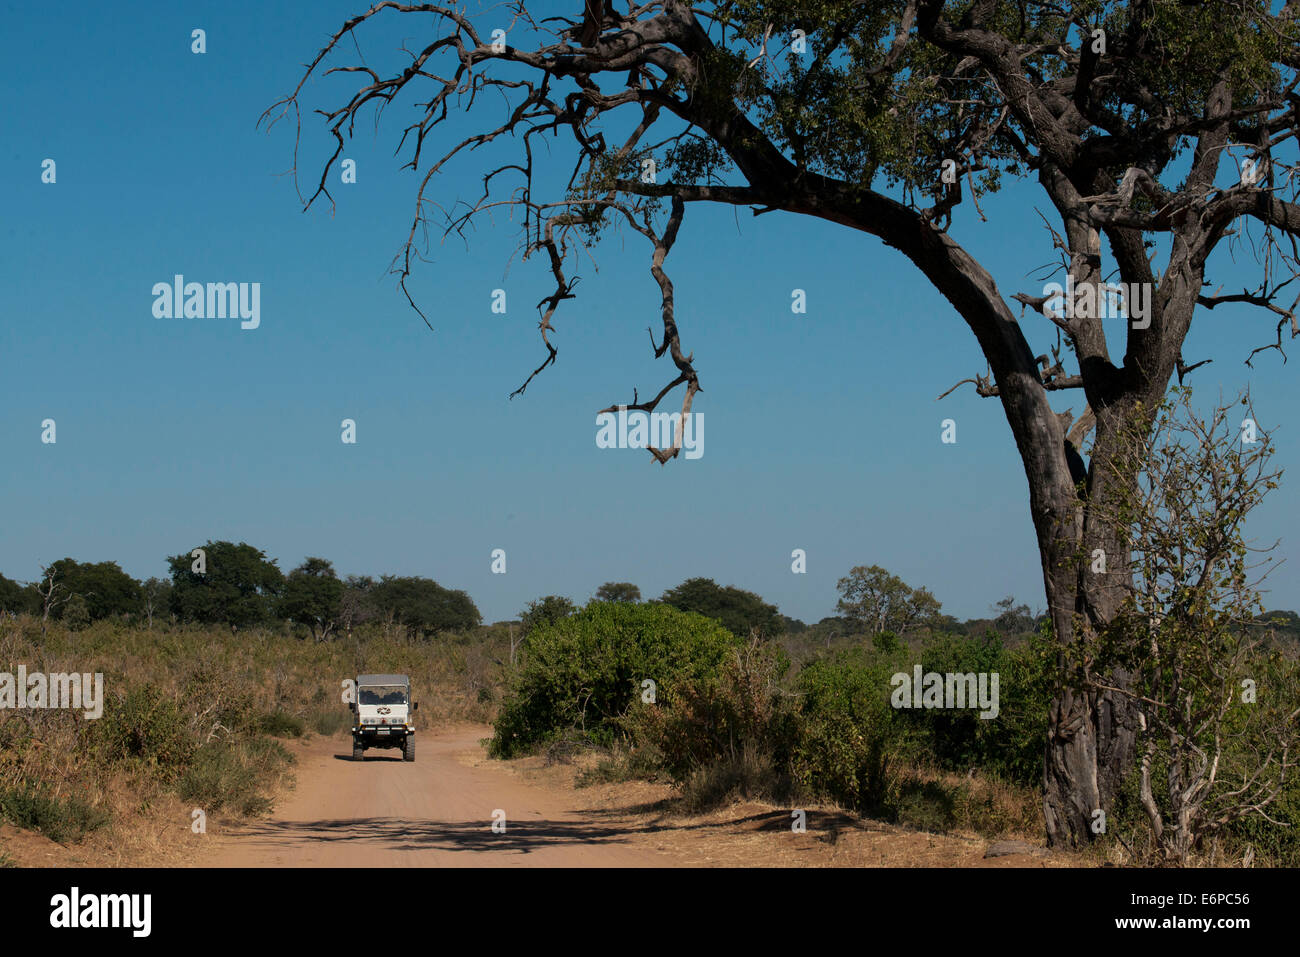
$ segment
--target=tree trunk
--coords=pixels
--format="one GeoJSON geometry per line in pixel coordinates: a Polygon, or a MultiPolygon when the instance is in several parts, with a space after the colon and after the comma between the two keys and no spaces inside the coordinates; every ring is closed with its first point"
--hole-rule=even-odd
{"type": "Polygon", "coordinates": [[[1122,691],[1131,685],[1129,672],[1105,662],[1095,662],[1095,641],[1114,620],[1131,585],[1130,553],[1112,519],[1116,510],[1110,505],[1124,488],[1113,467],[1126,428],[1150,426],[1151,405],[1148,401],[1142,421],[1132,419],[1140,397],[1129,394],[1093,410],[1097,421],[1086,498],[1073,504],[1075,519],[1066,526],[1066,536],[1053,536],[1040,529],[1040,546],[1045,542],[1044,570],[1053,624],[1059,643],[1058,670],[1062,683],[1051,704],[1044,762],[1044,811],[1049,845],[1080,848],[1102,834],[1125,778],[1133,769],[1141,709],[1122,691]],[[1098,690],[1084,678],[1119,690],[1098,690]]]}

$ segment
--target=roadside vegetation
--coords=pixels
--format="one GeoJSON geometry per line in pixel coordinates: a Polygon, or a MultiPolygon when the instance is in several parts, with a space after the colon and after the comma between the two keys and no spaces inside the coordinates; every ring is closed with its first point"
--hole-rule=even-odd
{"type": "Polygon", "coordinates": [[[1050,618],[1009,596],[991,605],[988,616],[961,622],[945,613],[935,595],[875,565],[855,565],[839,581],[835,613],[811,625],[791,618],[753,592],[698,576],[645,601],[636,583],[607,581],[584,606],[561,594],[540,596],[510,621],[485,626],[469,594],[420,577],[338,577],[327,559],[309,557],[285,576],[275,560],[249,544],[212,541],[168,559],[171,579],[134,580],[114,562],[53,561],[32,583],[0,578],[0,671],[104,673],[103,717],[88,722],[78,710],[0,708],[0,821],[64,842],[154,843],[190,829],[193,812],[237,818],[266,813],[292,777],[292,738],[344,733],[351,717],[342,702],[342,681],[361,672],[410,674],[423,729],[460,721],[492,724],[488,753],[500,759],[532,754],[575,764],[579,784],[641,779],[670,784],[675,809],[693,814],[743,799],[790,808],[820,804],[922,830],[1035,838],[1043,830],[1044,758],[1050,706],[1070,674],[1087,681],[1097,660],[1122,664],[1150,715],[1138,735],[1141,759],[1099,822],[1097,853],[1122,863],[1300,865],[1300,615],[1264,611],[1241,520],[1279,479],[1267,466],[1269,443],[1233,448],[1229,407],[1197,420],[1182,392],[1156,410],[1159,476],[1143,474],[1117,523],[1131,530],[1133,594],[1103,633],[1069,650],[1078,668],[1064,668],[1050,618]],[[899,700],[928,675],[998,679],[995,715],[972,697],[965,705],[899,700]]]}

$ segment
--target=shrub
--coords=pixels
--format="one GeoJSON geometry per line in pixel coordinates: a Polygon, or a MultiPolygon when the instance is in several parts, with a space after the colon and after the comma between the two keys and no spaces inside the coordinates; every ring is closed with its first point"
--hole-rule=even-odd
{"type": "Polygon", "coordinates": [[[290,737],[295,738],[302,737],[306,731],[306,725],[302,719],[283,711],[276,711],[262,715],[258,723],[259,731],[263,734],[279,737],[290,737]]]}
{"type": "Polygon", "coordinates": [[[983,719],[977,709],[909,711],[907,717],[928,739],[926,750],[944,769],[963,771],[976,767],[1030,786],[1041,785],[1043,751],[1051,693],[1052,658],[1047,638],[1041,634],[1014,650],[1006,649],[999,635],[991,630],[979,638],[944,633],[931,638],[922,649],[921,660],[923,672],[999,674],[999,710],[996,718],[983,719]]]}
{"type": "Polygon", "coordinates": [[[186,718],[173,700],[163,694],[153,684],[142,684],[106,702],[104,715],[95,728],[102,754],[109,760],[135,759],[156,770],[163,780],[172,780],[185,768],[194,752],[194,744],[188,730],[186,718]]]}
{"type": "Polygon", "coordinates": [[[657,695],[668,694],[692,680],[703,682],[712,676],[738,640],[716,622],[660,604],[635,605],[619,602],[593,602],[580,612],[534,629],[524,641],[522,662],[497,717],[489,753],[497,757],[511,757],[535,747],[564,729],[575,728],[591,741],[610,743],[623,732],[618,722],[641,691],[643,680],[654,680],[657,695]]]}
{"type": "Polygon", "coordinates": [[[74,797],[56,798],[30,788],[8,788],[0,791],[0,817],[19,827],[39,831],[51,840],[61,844],[78,842],[89,832],[107,824],[109,819],[107,814],[74,797]]]}
{"type": "Polygon", "coordinates": [[[293,756],[278,742],[267,739],[253,739],[245,742],[223,741],[205,745],[198,750],[191,765],[177,783],[176,793],[182,800],[192,803],[210,813],[226,808],[243,815],[259,814],[269,810],[271,801],[262,794],[261,783],[282,767],[293,762],[293,756]]]}
{"type": "Polygon", "coordinates": [[[916,734],[890,705],[890,677],[896,670],[889,659],[854,648],[837,656],[812,662],[800,673],[797,685],[803,697],[799,718],[799,734],[792,758],[792,771],[799,788],[812,796],[829,798],[853,809],[878,812],[886,807],[895,765],[916,751],[916,734]]]}
{"type": "Polygon", "coordinates": [[[726,754],[719,759],[700,766],[685,779],[682,786],[683,804],[688,811],[696,813],[726,804],[734,800],[767,797],[780,799],[789,792],[788,778],[777,764],[771,753],[763,750],[753,741],[746,741],[735,754],[726,754]]]}
{"type": "Polygon", "coordinates": [[[657,704],[635,703],[624,724],[639,745],[653,748],[662,767],[681,785],[707,771],[697,782],[696,790],[709,788],[703,783],[710,773],[720,776],[716,780],[744,777],[746,797],[762,792],[783,793],[789,789],[785,776],[794,737],[794,713],[778,686],[790,664],[781,647],[753,640],[746,645],[734,648],[715,676],[687,682],[661,696],[657,704]],[[760,765],[769,770],[764,788],[752,772],[760,765]]]}

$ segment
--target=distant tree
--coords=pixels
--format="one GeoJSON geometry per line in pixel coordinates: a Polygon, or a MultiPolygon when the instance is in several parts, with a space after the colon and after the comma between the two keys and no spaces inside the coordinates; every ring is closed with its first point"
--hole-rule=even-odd
{"type": "Polygon", "coordinates": [[[1279,610],[1264,613],[1257,618],[1258,623],[1270,626],[1275,632],[1292,637],[1300,636],[1300,614],[1294,611],[1288,611],[1279,610]]]}
{"type": "Polygon", "coordinates": [[[477,626],[481,621],[481,614],[465,591],[447,589],[430,579],[419,577],[384,576],[365,594],[365,602],[381,616],[389,616],[406,627],[409,634],[429,637],[442,631],[456,631],[477,626]]]}
{"type": "Polygon", "coordinates": [[[115,614],[129,614],[139,611],[141,599],[140,584],[120,568],[116,562],[83,563],[64,557],[46,568],[43,577],[52,577],[66,601],[51,609],[51,616],[60,619],[66,610],[66,605],[75,595],[83,600],[88,620],[100,620],[115,614]]]}
{"type": "Polygon", "coordinates": [[[344,584],[339,580],[331,563],[323,558],[309,557],[287,576],[279,606],[280,616],[308,626],[314,639],[321,641],[327,640],[340,618],[344,584]]]}
{"type": "Polygon", "coordinates": [[[522,630],[525,635],[539,627],[552,624],[575,613],[576,607],[567,597],[550,595],[530,602],[520,614],[522,630]]]}
{"type": "Polygon", "coordinates": [[[1024,604],[1016,605],[1014,596],[1008,596],[995,604],[994,609],[997,613],[992,625],[1001,635],[1020,635],[1035,631],[1035,617],[1028,605],[1024,604]]]}
{"type": "Polygon", "coordinates": [[[152,576],[141,584],[142,605],[142,612],[147,620],[149,629],[152,629],[155,615],[168,610],[170,606],[170,600],[172,585],[170,581],[152,576]]]}
{"type": "Polygon", "coordinates": [[[0,575],[0,611],[15,615],[22,613],[39,613],[39,599],[33,588],[0,575]]]}
{"type": "Polygon", "coordinates": [[[953,616],[942,613],[938,613],[933,616],[930,626],[933,630],[951,633],[966,633],[966,628],[964,624],[953,616]]]}
{"type": "Polygon", "coordinates": [[[621,582],[605,582],[594,594],[597,601],[614,601],[635,603],[641,601],[641,593],[639,587],[631,583],[621,582]]]}
{"type": "Polygon", "coordinates": [[[923,587],[912,590],[898,610],[897,623],[899,634],[904,634],[914,628],[923,626],[927,627],[932,626],[940,612],[941,604],[928,589],[923,587]]]}
{"type": "Polygon", "coordinates": [[[171,610],[181,621],[228,624],[234,627],[249,627],[274,620],[276,603],[284,585],[284,577],[273,559],[268,559],[262,551],[245,543],[234,544],[227,541],[209,541],[203,546],[205,571],[196,572],[193,567],[195,560],[189,551],[168,559],[172,577],[171,610]]]}
{"type": "Polygon", "coordinates": [[[339,619],[341,627],[348,632],[354,627],[378,617],[379,611],[374,607],[373,592],[377,584],[371,576],[350,575],[344,581],[344,586],[340,601],[340,610],[339,619]]]}
{"type": "Polygon", "coordinates": [[[767,603],[757,594],[730,586],[719,586],[711,579],[698,577],[687,580],[663,594],[661,601],[683,611],[692,611],[717,620],[737,637],[746,638],[754,629],[767,638],[780,632],[780,615],[776,606],[767,603]]]}
{"type": "Polygon", "coordinates": [[[879,565],[854,567],[846,577],[839,580],[837,587],[843,597],[837,602],[837,609],[857,622],[874,636],[888,630],[900,635],[919,625],[930,625],[937,617],[942,604],[925,588],[914,589],[879,565]]]}
{"type": "Polygon", "coordinates": [[[779,618],[781,631],[786,634],[797,634],[805,632],[809,626],[802,621],[785,615],[780,615],[779,618]]]}

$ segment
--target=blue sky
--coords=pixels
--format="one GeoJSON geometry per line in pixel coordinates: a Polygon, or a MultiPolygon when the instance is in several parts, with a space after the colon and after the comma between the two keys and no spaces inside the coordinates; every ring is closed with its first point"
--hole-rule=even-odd
{"type": "MultiPolygon", "coordinates": [[[[696,574],[757,591],[787,614],[812,622],[835,611],[836,580],[857,564],[879,564],[934,593],[958,618],[982,615],[1008,593],[1041,608],[1042,586],[1022,469],[1000,406],[965,387],[939,403],[935,396],[986,366],[967,327],[901,256],[869,236],[793,216],[692,206],[669,262],[682,336],[701,376],[706,454],[659,468],[644,451],[596,448],[596,410],[658,391],[675,372],[650,354],[646,328],[661,328],[646,244],[638,235],[611,235],[580,268],[579,296],[555,316],[559,360],[513,402],[506,397],[543,358],[534,305],[552,286],[543,262],[512,259],[518,232],[503,216],[459,242],[436,245],[409,285],[435,326],[430,333],[386,271],[408,228],[418,178],[392,156],[411,101],[395,103],[379,128],[363,123],[344,155],[358,160],[358,183],[333,187],[339,205],[303,212],[289,177],[293,128],[255,129],[258,114],[291,89],[326,37],[366,3],[8,4],[0,57],[7,102],[0,120],[0,257],[6,294],[0,366],[0,573],[26,581],[53,559],[115,560],[136,577],[166,574],[165,559],[211,539],[248,540],[290,569],[309,554],[331,558],[340,573],[425,575],[470,592],[488,621],[514,616],[529,599],[556,592],[584,602],[604,580],[635,581],[648,598],[696,574]],[[189,280],[261,282],[261,327],[244,332],[235,320],[155,319],[151,287],[180,273],[189,280]],[[791,289],[807,290],[808,314],[790,313],[791,289]],[[939,442],[942,419],[958,421],[957,444],[939,442]],[[207,54],[190,53],[190,31],[206,29],[207,54]],[[357,421],[357,444],[339,441],[343,418],[357,421]],[[807,550],[807,575],[790,572],[794,548],[807,550]],[[507,550],[507,574],[490,573],[494,548],[507,550]],[[57,444],[40,443],[43,419],[56,419],[57,444]],[[42,159],[57,161],[57,183],[41,183],[42,159]],[[506,315],[490,311],[495,288],[507,290],[506,315]]],[[[1261,423],[1279,428],[1277,466],[1297,463],[1293,374],[1275,352],[1241,363],[1274,329],[1262,312],[1224,307],[1198,316],[1184,356],[1216,359],[1190,380],[1203,398],[1252,386],[1261,423]]],[[[1042,289],[1029,275],[1052,258],[1037,189],[1017,184],[983,202],[989,223],[962,215],[952,233],[991,269],[1004,293],[1042,289]]],[[[1254,517],[1252,531],[1291,558],[1298,535],[1295,483],[1286,481],[1254,517]]],[[[395,20],[360,37],[367,58],[383,63],[427,21],[395,20]]],[[[477,195],[482,161],[455,164],[432,190],[444,202],[477,195]]],[[[1300,607],[1300,570],[1289,560],[1271,576],[1270,607],[1300,607]]],[[[307,117],[301,163],[309,186],[329,152],[318,123],[307,117]]],[[[1250,281],[1249,257],[1220,255],[1216,279],[1232,290],[1250,281]]],[[[312,107],[336,105],[347,80],[316,84],[305,100],[312,107]]],[[[1055,342],[1045,319],[1026,318],[1036,352],[1055,342]]],[[[1066,392],[1054,405],[1082,409],[1082,395],[1066,392]]]]}

